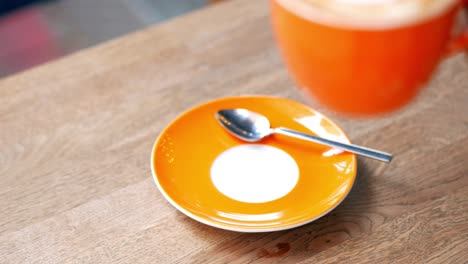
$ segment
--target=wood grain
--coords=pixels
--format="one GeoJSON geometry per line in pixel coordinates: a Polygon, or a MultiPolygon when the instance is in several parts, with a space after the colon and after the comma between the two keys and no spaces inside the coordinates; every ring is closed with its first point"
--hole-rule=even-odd
{"type": "Polygon", "coordinates": [[[283,66],[270,32],[268,2],[240,0],[222,3],[154,27],[135,33],[0,81],[0,252],[0,263],[248,263],[252,262],[303,263],[465,263],[468,253],[468,194],[468,58],[462,53],[444,61],[431,82],[415,102],[400,112],[373,119],[346,119],[329,112],[308,99],[296,90],[283,66]],[[160,131],[175,117],[195,105],[215,98],[242,94],[264,94],[285,97],[307,103],[337,120],[356,143],[387,150],[396,154],[394,161],[387,165],[369,160],[360,160],[357,182],[347,199],[330,214],[308,225],[288,231],[257,234],[244,234],[220,230],[200,224],[179,213],[165,201],[152,182],[149,161],[152,144],[160,131]]]}

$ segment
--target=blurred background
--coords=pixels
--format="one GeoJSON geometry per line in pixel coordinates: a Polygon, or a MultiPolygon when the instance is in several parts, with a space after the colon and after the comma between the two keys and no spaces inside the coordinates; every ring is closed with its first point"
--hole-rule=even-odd
{"type": "Polygon", "coordinates": [[[50,0],[44,1],[22,0],[0,0],[0,78],[4,77],[79,50],[119,36],[166,20],[204,6],[218,2],[214,0],[50,0]]]}

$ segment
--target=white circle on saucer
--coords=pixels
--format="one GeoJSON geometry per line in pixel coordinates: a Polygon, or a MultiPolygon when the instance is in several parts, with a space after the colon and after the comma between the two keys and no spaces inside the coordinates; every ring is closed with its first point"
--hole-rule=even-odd
{"type": "Polygon", "coordinates": [[[299,175],[299,169],[297,163],[289,154],[282,150],[272,146],[256,144],[244,144],[226,150],[215,159],[211,167],[211,179],[214,185],[220,192],[234,200],[250,203],[260,203],[272,201],[280,198],[286,195],[294,188],[298,181],[299,175]]]}

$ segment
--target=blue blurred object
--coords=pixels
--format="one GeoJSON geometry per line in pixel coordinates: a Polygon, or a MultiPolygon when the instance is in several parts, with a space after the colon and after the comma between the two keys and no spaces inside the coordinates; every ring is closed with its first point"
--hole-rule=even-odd
{"type": "Polygon", "coordinates": [[[38,0],[0,0],[0,15],[2,15],[13,10],[35,2],[38,2],[38,0]]]}

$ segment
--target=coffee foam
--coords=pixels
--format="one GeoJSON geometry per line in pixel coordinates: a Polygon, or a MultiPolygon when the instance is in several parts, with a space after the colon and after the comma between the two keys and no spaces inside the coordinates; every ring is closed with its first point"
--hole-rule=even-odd
{"type": "Polygon", "coordinates": [[[279,4],[291,12],[308,20],[323,24],[340,27],[348,28],[371,29],[386,29],[404,26],[414,24],[428,19],[442,13],[457,3],[457,0],[274,0],[279,4]]]}

